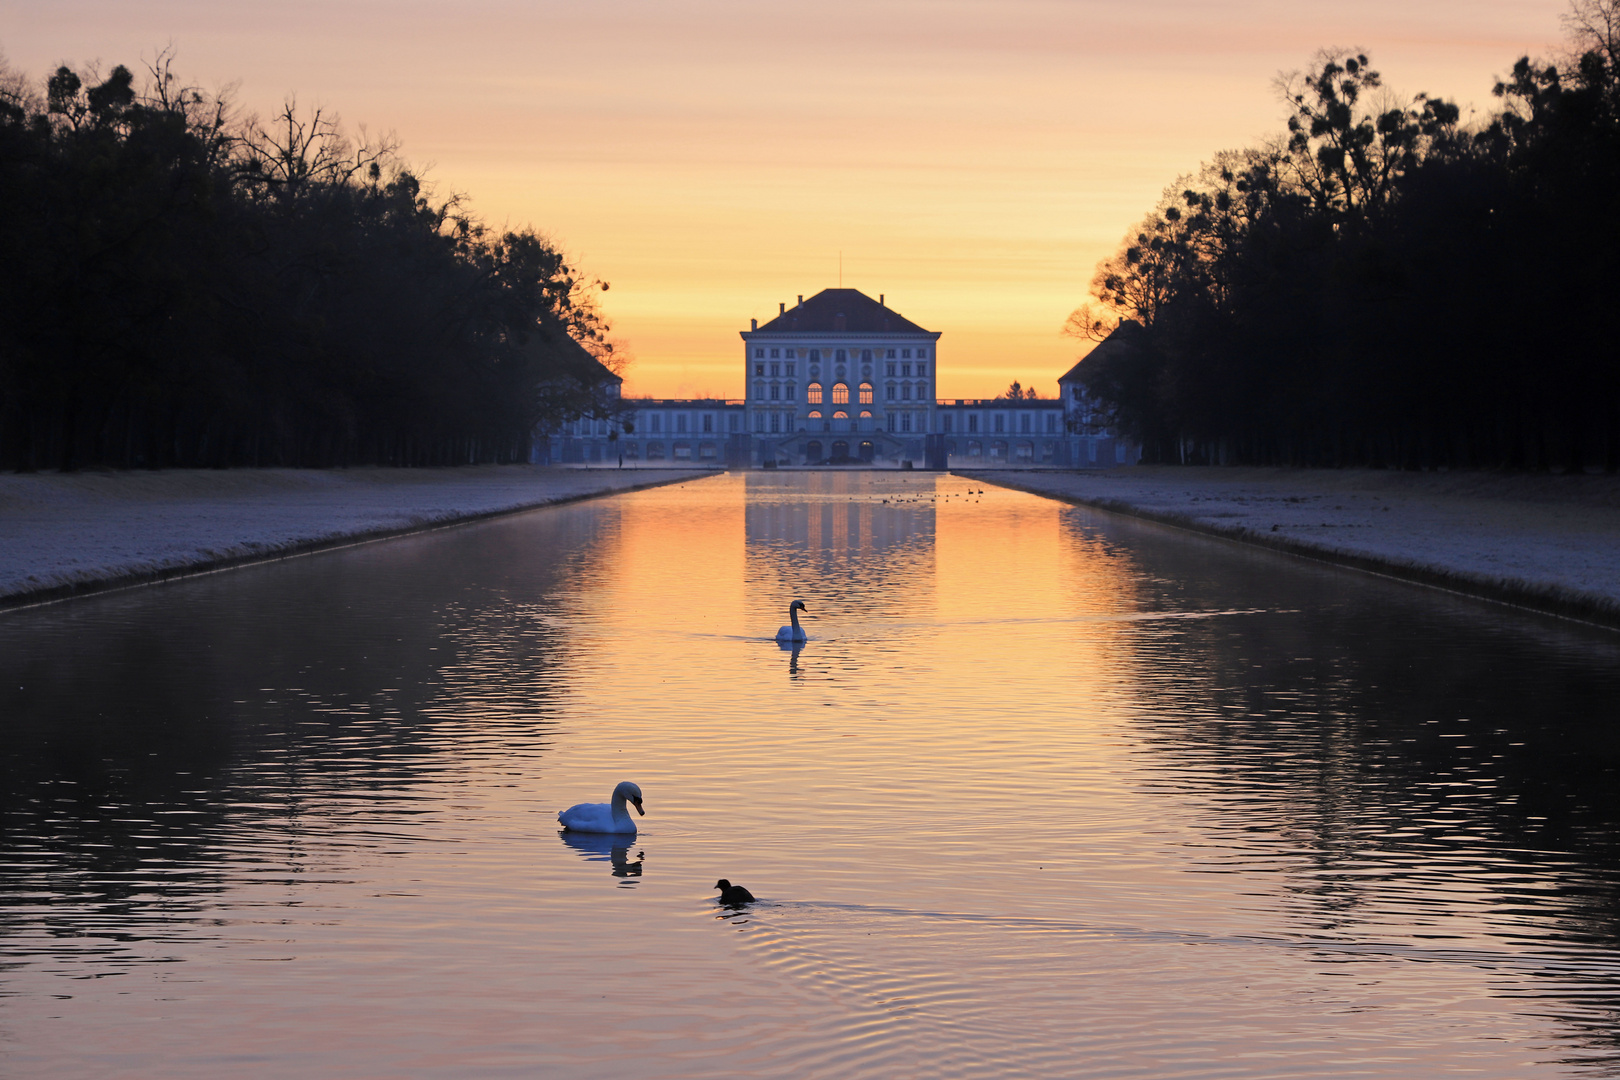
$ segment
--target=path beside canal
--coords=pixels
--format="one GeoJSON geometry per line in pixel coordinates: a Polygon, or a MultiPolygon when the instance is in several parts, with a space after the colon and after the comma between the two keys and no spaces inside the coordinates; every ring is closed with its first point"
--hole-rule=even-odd
{"type": "Polygon", "coordinates": [[[1620,627],[1620,477],[1149,466],[1092,472],[968,471],[959,475],[1058,499],[1557,614],[1620,627]]]}
{"type": "Polygon", "coordinates": [[[269,469],[0,474],[0,607],[15,606],[161,580],[472,521],[538,507],[705,477],[712,470],[625,470],[544,468],[517,465],[422,469],[361,468],[337,470],[269,469]]]}

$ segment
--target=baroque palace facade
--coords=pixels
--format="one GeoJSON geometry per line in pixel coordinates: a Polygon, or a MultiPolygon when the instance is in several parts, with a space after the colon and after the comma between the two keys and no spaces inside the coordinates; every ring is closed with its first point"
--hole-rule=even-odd
{"type": "Polygon", "coordinates": [[[747,395],[741,399],[622,399],[623,411],[613,419],[581,419],[548,433],[537,450],[535,461],[593,464],[764,466],[868,465],[895,467],[1108,467],[1136,461],[1136,449],[1090,423],[1092,412],[1071,372],[1061,379],[1058,399],[940,399],[935,396],[940,332],[926,330],[855,289],[827,289],[790,307],[781,303],[777,317],[743,332],[747,395]]]}

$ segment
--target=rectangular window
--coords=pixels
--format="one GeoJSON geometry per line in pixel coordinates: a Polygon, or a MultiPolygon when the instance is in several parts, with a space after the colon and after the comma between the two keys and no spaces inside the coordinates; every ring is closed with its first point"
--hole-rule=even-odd
{"type": "Polygon", "coordinates": [[[910,384],[907,384],[902,387],[902,398],[905,400],[910,400],[912,396],[912,388],[910,384]]]}
{"type": "Polygon", "coordinates": [[[713,418],[712,414],[704,414],[702,420],[703,433],[712,433],[713,429],[713,418]]]}
{"type": "Polygon", "coordinates": [[[785,375],[789,377],[795,377],[795,364],[790,362],[785,365],[785,375]]]}
{"type": "Polygon", "coordinates": [[[777,359],[780,355],[780,348],[772,348],[770,352],[771,359],[777,359]]]}
{"type": "Polygon", "coordinates": [[[777,434],[780,430],[780,413],[772,412],[770,416],[770,431],[777,434]]]}
{"type": "Polygon", "coordinates": [[[886,365],[886,375],[889,377],[895,377],[896,373],[896,365],[892,363],[886,365]]]}
{"type": "Polygon", "coordinates": [[[927,371],[926,372],[927,364],[916,364],[916,374],[920,377],[926,375],[927,371]]]}
{"type": "Polygon", "coordinates": [[[905,348],[901,350],[901,354],[903,359],[911,359],[911,348],[905,348]]]}
{"type": "Polygon", "coordinates": [[[905,377],[910,377],[912,373],[912,368],[910,364],[903,364],[901,367],[901,374],[905,377]]]}
{"type": "Polygon", "coordinates": [[[1005,433],[1005,414],[996,414],[994,419],[995,421],[995,433],[1005,433]]]}
{"type": "Polygon", "coordinates": [[[896,387],[892,384],[886,385],[886,400],[894,400],[896,397],[896,387]]]}
{"type": "Polygon", "coordinates": [[[780,374],[780,364],[772,363],[770,366],[770,375],[777,378],[780,374]]]}
{"type": "Polygon", "coordinates": [[[910,412],[902,413],[902,432],[910,432],[912,429],[912,415],[910,412]]]}
{"type": "Polygon", "coordinates": [[[1052,412],[1048,412],[1045,417],[1045,431],[1050,434],[1056,432],[1056,415],[1052,412]]]}
{"type": "Polygon", "coordinates": [[[1020,433],[1027,434],[1031,432],[1031,417],[1027,414],[1020,415],[1020,433]]]}
{"type": "Polygon", "coordinates": [[[739,413],[734,412],[729,415],[729,430],[733,433],[739,432],[741,427],[741,417],[739,413]]]}
{"type": "Polygon", "coordinates": [[[978,414],[969,414],[968,418],[968,433],[977,433],[979,430],[979,418],[978,414]]]}
{"type": "Polygon", "coordinates": [[[928,353],[926,348],[918,348],[916,354],[919,359],[927,359],[928,353]]]}
{"type": "Polygon", "coordinates": [[[896,358],[896,350],[891,348],[886,350],[885,354],[885,358],[891,360],[896,358]]]}
{"type": "Polygon", "coordinates": [[[765,429],[765,419],[764,412],[756,411],[754,415],[754,431],[763,433],[765,429]]]}
{"type": "Polygon", "coordinates": [[[765,357],[765,349],[762,347],[757,347],[754,351],[755,359],[761,359],[765,357]]]}
{"type": "Polygon", "coordinates": [[[676,415],[676,432],[683,433],[687,431],[687,415],[683,413],[676,415]]]}
{"type": "Polygon", "coordinates": [[[947,413],[941,413],[942,431],[945,433],[951,433],[953,429],[953,419],[951,414],[947,413]]]}
{"type": "Polygon", "coordinates": [[[818,362],[820,359],[820,349],[810,349],[808,359],[812,362],[818,362]]]}
{"type": "Polygon", "coordinates": [[[792,401],[796,400],[796,384],[792,383],[787,383],[786,385],[785,396],[786,400],[792,401]]]}
{"type": "Polygon", "coordinates": [[[765,365],[761,363],[756,363],[754,366],[754,372],[756,376],[763,376],[765,373],[765,365]]]}
{"type": "Polygon", "coordinates": [[[872,351],[868,349],[864,349],[861,353],[861,358],[863,362],[870,362],[872,359],[872,351]]]}
{"type": "Polygon", "coordinates": [[[780,386],[773,383],[770,387],[770,400],[778,400],[780,396],[780,386]]]}
{"type": "Polygon", "coordinates": [[[650,430],[655,433],[661,432],[661,428],[662,414],[658,413],[653,413],[650,417],[650,430]]]}

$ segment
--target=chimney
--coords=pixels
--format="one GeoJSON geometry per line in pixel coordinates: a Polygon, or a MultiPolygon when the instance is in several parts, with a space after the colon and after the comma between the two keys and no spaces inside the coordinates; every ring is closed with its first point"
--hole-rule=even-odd
{"type": "Polygon", "coordinates": [[[798,293],[798,306],[802,306],[803,302],[803,295],[798,293]]]}
{"type": "Polygon", "coordinates": [[[785,302],[779,302],[779,315],[785,314],[785,302]]]}
{"type": "Polygon", "coordinates": [[[751,331],[757,331],[758,327],[757,323],[757,319],[751,318],[750,321],[751,327],[751,331]]]}
{"type": "Polygon", "coordinates": [[[880,293],[880,297],[879,298],[880,302],[880,306],[886,306],[884,300],[884,294],[880,293]]]}

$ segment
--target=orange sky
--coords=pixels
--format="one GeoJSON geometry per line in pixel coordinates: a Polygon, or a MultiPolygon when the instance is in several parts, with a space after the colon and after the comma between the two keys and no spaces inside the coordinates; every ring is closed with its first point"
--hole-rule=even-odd
{"type": "Polygon", "coordinates": [[[527,0],[271,2],[248,6],[195,0],[0,0],[0,47],[12,67],[39,77],[59,62],[135,63],[172,43],[179,73],[210,87],[235,82],[244,108],[269,113],[287,93],[401,138],[405,156],[493,223],[535,224],[589,273],[612,283],[603,308],[632,356],[627,393],[741,395],[741,329],[797,296],[837,285],[840,250],[844,285],[885,296],[894,309],[942,337],[938,388],[941,396],[988,396],[1016,378],[1050,395],[1078,349],[1058,332],[1067,313],[1084,300],[1093,269],[1170,182],[1219,150],[1250,145],[1282,128],[1271,77],[1307,64],[1318,46],[1363,47],[1393,89],[1443,95],[1488,112],[1491,81],[1525,51],[1545,55],[1558,44],[1564,0],[1193,3],[1189,0],[834,0],[802,5],[714,0],[527,0]]]}

